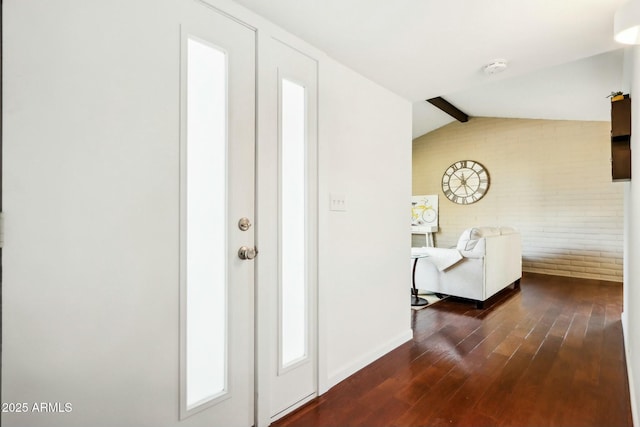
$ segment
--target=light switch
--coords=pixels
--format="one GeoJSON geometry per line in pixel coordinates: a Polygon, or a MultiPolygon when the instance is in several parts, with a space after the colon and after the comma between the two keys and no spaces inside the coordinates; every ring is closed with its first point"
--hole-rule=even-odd
{"type": "Polygon", "coordinates": [[[344,194],[334,193],[330,193],[330,210],[333,211],[345,211],[347,210],[346,203],[346,195],[344,194]]]}

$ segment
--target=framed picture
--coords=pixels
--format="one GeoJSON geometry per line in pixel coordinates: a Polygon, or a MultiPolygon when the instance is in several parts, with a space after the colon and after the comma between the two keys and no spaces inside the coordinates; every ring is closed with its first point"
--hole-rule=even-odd
{"type": "Polygon", "coordinates": [[[438,194],[434,195],[418,195],[412,197],[411,214],[411,227],[412,233],[423,234],[437,232],[438,226],[438,194]]]}

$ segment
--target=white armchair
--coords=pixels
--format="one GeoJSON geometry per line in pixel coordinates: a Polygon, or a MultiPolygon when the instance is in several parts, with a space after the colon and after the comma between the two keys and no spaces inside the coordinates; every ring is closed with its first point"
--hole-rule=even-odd
{"type": "Polygon", "coordinates": [[[475,300],[478,308],[482,308],[484,301],[511,284],[518,288],[522,273],[522,252],[520,232],[510,227],[473,227],[462,232],[455,249],[433,248],[412,248],[412,253],[424,253],[429,256],[417,260],[415,275],[416,288],[437,293],[475,300]]]}

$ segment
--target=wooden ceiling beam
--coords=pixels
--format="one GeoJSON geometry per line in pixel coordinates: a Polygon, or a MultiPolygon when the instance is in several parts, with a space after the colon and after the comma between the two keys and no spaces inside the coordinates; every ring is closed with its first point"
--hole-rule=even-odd
{"type": "Polygon", "coordinates": [[[425,100],[430,103],[444,112],[448,114],[456,119],[461,122],[466,122],[469,120],[469,116],[447,101],[441,97],[437,97],[425,100]]]}

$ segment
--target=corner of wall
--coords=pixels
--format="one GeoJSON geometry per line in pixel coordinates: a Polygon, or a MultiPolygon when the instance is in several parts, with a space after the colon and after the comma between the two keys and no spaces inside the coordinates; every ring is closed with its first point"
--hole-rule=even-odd
{"type": "Polygon", "coordinates": [[[391,340],[376,348],[369,351],[357,359],[353,360],[337,369],[333,372],[329,373],[326,380],[326,390],[320,391],[320,395],[355,373],[396,348],[413,339],[413,330],[410,329],[391,340]]]}
{"type": "MultiPolygon", "coordinates": [[[[640,279],[640,269],[637,264],[632,262],[640,251],[640,228],[635,226],[631,219],[640,212],[640,186],[633,187],[633,180],[625,184],[624,205],[624,272],[623,277],[624,295],[624,306],[621,318],[624,340],[625,351],[633,424],[637,426],[640,421],[638,411],[640,397],[636,391],[636,387],[640,373],[640,363],[637,358],[637,350],[640,345],[640,328],[633,326],[639,324],[640,293],[635,286],[640,279]]],[[[632,128],[640,122],[640,90],[635,98],[633,89],[640,86],[640,46],[634,46],[625,49],[623,86],[631,94],[632,102],[632,128]]],[[[632,157],[632,176],[636,175],[636,181],[640,176],[640,132],[632,133],[631,139],[632,157]]]]}
{"type": "Polygon", "coordinates": [[[623,336],[624,340],[625,358],[627,362],[627,370],[629,387],[629,391],[633,425],[638,425],[638,408],[635,390],[636,391],[633,370],[633,364],[628,363],[632,360],[631,349],[628,340],[629,333],[628,332],[628,317],[626,312],[623,312],[621,316],[623,336]]]}

